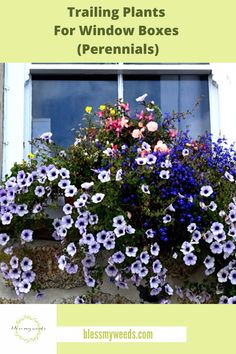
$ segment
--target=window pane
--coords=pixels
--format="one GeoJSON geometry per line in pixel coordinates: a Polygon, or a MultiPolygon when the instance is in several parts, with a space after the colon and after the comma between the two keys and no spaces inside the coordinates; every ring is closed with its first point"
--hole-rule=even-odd
{"type": "Polygon", "coordinates": [[[193,115],[188,117],[180,123],[177,123],[179,130],[185,130],[189,128],[193,137],[197,137],[198,135],[210,130],[209,98],[208,87],[208,79],[207,75],[175,75],[146,76],[124,76],[124,92],[125,100],[130,101],[138,110],[138,106],[135,102],[135,98],[145,93],[148,93],[148,100],[154,100],[160,107],[163,113],[175,111],[176,112],[185,112],[194,108],[196,102],[201,98],[200,106],[196,108],[193,115]]]}
{"type": "Polygon", "coordinates": [[[117,80],[116,76],[101,76],[69,78],[51,78],[40,76],[33,76],[33,87],[32,98],[33,102],[32,113],[33,118],[32,131],[33,138],[40,133],[45,132],[45,127],[52,131],[54,141],[59,144],[66,147],[73,142],[74,136],[72,129],[78,128],[78,125],[83,123],[82,118],[85,106],[92,106],[95,111],[101,103],[113,103],[117,98],[117,80]]]}

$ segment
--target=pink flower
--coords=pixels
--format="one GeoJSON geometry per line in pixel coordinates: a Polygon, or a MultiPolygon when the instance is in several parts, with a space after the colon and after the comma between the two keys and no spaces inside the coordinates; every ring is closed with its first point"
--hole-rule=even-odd
{"type": "Polygon", "coordinates": [[[126,111],[129,111],[129,103],[124,104],[126,103],[122,103],[120,104],[121,108],[122,108],[126,111]]]}
{"type": "Polygon", "coordinates": [[[120,122],[122,129],[124,127],[128,128],[129,127],[128,123],[128,119],[127,119],[124,117],[122,117],[120,122]]]}
{"type": "Polygon", "coordinates": [[[132,133],[132,137],[135,138],[139,138],[143,135],[142,134],[141,130],[137,129],[134,129],[132,133]]]}
{"type": "Polygon", "coordinates": [[[165,143],[163,143],[160,139],[155,146],[154,149],[155,152],[160,151],[158,152],[165,153],[169,153],[170,150],[165,143]]]}
{"type": "Polygon", "coordinates": [[[146,128],[147,126],[148,131],[153,132],[157,131],[158,128],[158,124],[156,122],[150,121],[151,122],[147,123],[146,128]]]}
{"type": "Polygon", "coordinates": [[[172,138],[176,138],[176,137],[178,130],[176,129],[170,129],[169,132],[169,136],[172,138]]]}

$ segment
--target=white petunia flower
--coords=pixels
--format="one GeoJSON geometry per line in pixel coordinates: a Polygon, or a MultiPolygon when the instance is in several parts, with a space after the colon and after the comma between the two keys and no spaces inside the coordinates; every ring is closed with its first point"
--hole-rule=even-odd
{"type": "Polygon", "coordinates": [[[136,98],[136,102],[141,102],[145,101],[145,98],[149,95],[147,93],[143,94],[143,95],[136,98]]]}
{"type": "Polygon", "coordinates": [[[149,186],[147,185],[142,185],[141,188],[143,193],[150,194],[149,186]]]}
{"type": "Polygon", "coordinates": [[[167,170],[162,170],[159,174],[160,178],[163,179],[169,179],[170,175],[170,172],[167,170]]]}
{"type": "Polygon", "coordinates": [[[205,197],[209,197],[213,192],[213,190],[211,186],[209,185],[205,186],[202,186],[200,191],[200,195],[204,196],[205,197]]]}
{"type": "Polygon", "coordinates": [[[234,177],[235,176],[231,175],[227,170],[224,175],[226,179],[227,179],[231,182],[234,182],[234,177]]]}
{"type": "Polygon", "coordinates": [[[122,180],[122,169],[119,169],[116,173],[116,178],[115,176],[116,181],[118,181],[122,180]]]}
{"type": "Polygon", "coordinates": [[[110,175],[110,171],[111,170],[105,171],[106,170],[102,171],[98,174],[98,178],[102,183],[109,182],[111,180],[110,175]]]}
{"type": "Polygon", "coordinates": [[[91,201],[92,199],[92,202],[96,204],[101,202],[105,196],[105,194],[101,193],[96,193],[96,194],[92,196],[91,201]]]}

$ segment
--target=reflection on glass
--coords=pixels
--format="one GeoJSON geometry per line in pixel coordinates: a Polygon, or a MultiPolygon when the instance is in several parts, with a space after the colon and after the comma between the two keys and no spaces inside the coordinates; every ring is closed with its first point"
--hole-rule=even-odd
{"type": "Polygon", "coordinates": [[[189,128],[193,137],[197,137],[198,135],[210,130],[209,100],[208,85],[208,77],[205,75],[175,75],[146,76],[124,76],[124,94],[125,100],[130,101],[134,106],[136,103],[136,109],[140,109],[140,106],[135,102],[135,98],[146,93],[148,94],[148,101],[154,100],[160,107],[163,113],[170,113],[174,110],[176,112],[185,112],[188,110],[192,111],[197,101],[200,99],[200,106],[195,110],[193,115],[188,117],[180,123],[176,123],[179,130],[185,130],[189,128]]]}
{"type": "Polygon", "coordinates": [[[95,111],[101,103],[113,103],[117,98],[117,82],[116,77],[109,76],[93,77],[86,76],[88,77],[73,79],[51,79],[40,77],[41,78],[33,77],[33,91],[32,96],[33,106],[32,110],[33,122],[33,134],[35,130],[40,131],[39,122],[44,118],[50,119],[53,136],[54,141],[62,146],[67,146],[73,142],[74,136],[73,129],[77,129],[79,125],[83,123],[82,119],[84,112],[85,106],[92,106],[95,111]],[[34,126],[34,121],[38,125],[36,130],[34,126]]]}

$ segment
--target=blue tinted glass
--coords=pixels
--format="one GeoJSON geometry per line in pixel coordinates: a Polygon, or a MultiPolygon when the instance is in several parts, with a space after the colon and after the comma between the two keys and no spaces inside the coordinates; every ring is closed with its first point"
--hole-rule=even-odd
{"type": "Polygon", "coordinates": [[[200,99],[200,106],[196,108],[193,115],[188,117],[177,125],[179,130],[185,130],[189,128],[193,137],[197,137],[198,135],[210,130],[209,96],[208,87],[208,77],[205,75],[170,75],[148,76],[134,76],[124,76],[124,93],[125,99],[138,109],[138,105],[135,101],[135,98],[145,93],[148,94],[147,100],[149,101],[154,100],[160,107],[163,113],[167,112],[169,113],[173,111],[178,112],[185,112],[188,110],[192,111],[197,101],[200,99]]]}
{"type": "Polygon", "coordinates": [[[116,77],[104,76],[93,78],[87,76],[86,78],[70,79],[53,79],[33,77],[33,88],[32,97],[33,103],[32,114],[33,118],[32,131],[33,138],[47,131],[52,131],[53,135],[53,140],[57,143],[65,147],[72,143],[74,138],[73,128],[77,129],[79,124],[82,124],[82,119],[84,112],[85,106],[92,106],[94,111],[98,108],[100,104],[107,103],[114,103],[117,98],[117,82],[116,77]]]}

